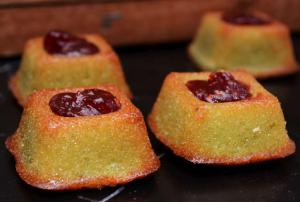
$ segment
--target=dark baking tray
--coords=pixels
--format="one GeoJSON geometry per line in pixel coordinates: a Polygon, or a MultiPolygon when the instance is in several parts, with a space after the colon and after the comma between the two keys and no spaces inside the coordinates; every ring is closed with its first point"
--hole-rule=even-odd
{"type": "MultiPolygon", "coordinates": [[[[154,138],[149,130],[150,139],[157,154],[164,154],[161,159],[161,169],[152,175],[125,185],[111,188],[62,192],[43,191],[32,187],[23,182],[16,173],[14,160],[4,146],[5,138],[16,130],[22,109],[17,104],[7,87],[7,79],[18,68],[20,57],[0,59],[0,158],[1,162],[0,171],[0,201],[92,201],[100,201],[111,194],[120,191],[111,201],[140,201],[144,202],[153,201],[260,201],[300,201],[300,154],[299,150],[293,155],[287,158],[259,164],[236,167],[222,167],[203,165],[194,165],[176,156],[154,138]]],[[[151,109],[165,76],[172,71],[184,72],[197,70],[189,59],[186,53],[187,42],[177,44],[171,44],[122,48],[117,49],[122,61],[127,79],[135,96],[133,101],[141,110],[146,117],[151,109]]],[[[299,105],[300,95],[300,74],[261,82],[263,85],[280,99],[287,122],[287,128],[291,137],[299,147],[300,139],[300,119],[299,115],[300,109],[299,105]]],[[[299,62],[300,54],[300,35],[294,35],[293,40],[299,62]]]]}

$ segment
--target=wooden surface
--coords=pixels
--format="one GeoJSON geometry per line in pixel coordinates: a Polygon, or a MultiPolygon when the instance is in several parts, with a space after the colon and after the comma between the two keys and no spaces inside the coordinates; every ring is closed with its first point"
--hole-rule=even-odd
{"type": "MultiPolygon", "coordinates": [[[[77,33],[80,32],[93,32],[100,33],[106,37],[111,44],[116,45],[126,45],[181,41],[191,39],[195,32],[201,16],[206,10],[225,10],[230,9],[233,5],[234,1],[222,0],[211,0],[207,1],[195,0],[91,0],[22,0],[2,0],[0,4],[0,24],[1,28],[0,37],[0,55],[11,55],[21,52],[25,41],[30,38],[38,35],[42,35],[46,32],[53,29],[59,29],[66,30],[77,33]]],[[[256,0],[254,7],[268,13],[284,22],[294,31],[300,31],[300,0],[256,0]]]]}

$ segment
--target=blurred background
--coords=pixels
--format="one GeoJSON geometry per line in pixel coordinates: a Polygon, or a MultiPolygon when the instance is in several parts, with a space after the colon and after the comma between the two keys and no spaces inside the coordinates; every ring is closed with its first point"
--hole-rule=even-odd
{"type": "MultiPolygon", "coordinates": [[[[211,0],[207,1],[201,0],[0,0],[0,24],[1,28],[0,37],[0,56],[6,56],[15,55],[21,52],[25,41],[30,38],[39,35],[44,35],[47,31],[55,29],[61,29],[76,33],[88,32],[101,33],[109,42],[115,46],[161,43],[185,41],[191,39],[195,32],[201,16],[205,11],[212,10],[226,10],[230,9],[242,0],[211,0]]],[[[265,12],[288,25],[293,33],[300,32],[300,0],[245,0],[255,9],[265,12]]]]}

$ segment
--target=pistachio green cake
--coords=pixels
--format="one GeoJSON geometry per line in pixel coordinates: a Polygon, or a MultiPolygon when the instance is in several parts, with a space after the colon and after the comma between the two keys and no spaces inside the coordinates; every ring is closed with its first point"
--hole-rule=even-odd
{"type": "Polygon", "coordinates": [[[295,152],[295,144],[289,137],[285,128],[286,123],[278,99],[266,90],[250,75],[244,72],[235,71],[231,74],[239,81],[241,81],[250,87],[251,97],[244,100],[220,103],[211,103],[200,100],[187,88],[186,83],[192,80],[207,80],[210,72],[194,73],[171,73],[166,77],[158,97],[148,118],[148,122],[156,137],[167,146],[176,154],[194,163],[234,165],[251,163],[285,157],[295,152]]]}
{"type": "Polygon", "coordinates": [[[292,73],[298,70],[298,65],[295,59],[291,40],[289,30],[284,24],[261,13],[256,13],[257,16],[267,20],[267,23],[259,24],[235,24],[227,22],[223,19],[224,12],[207,12],[202,19],[196,35],[189,47],[189,53],[194,62],[202,69],[212,71],[222,69],[226,70],[241,69],[248,71],[256,77],[263,78],[282,75],[292,73]]]}

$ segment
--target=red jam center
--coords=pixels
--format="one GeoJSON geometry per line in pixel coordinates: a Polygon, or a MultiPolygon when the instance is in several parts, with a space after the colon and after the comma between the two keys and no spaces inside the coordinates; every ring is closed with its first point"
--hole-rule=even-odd
{"type": "Polygon", "coordinates": [[[267,19],[264,19],[254,15],[255,14],[245,13],[229,13],[223,15],[223,20],[230,23],[238,25],[265,25],[270,23],[271,21],[267,19]]]}
{"type": "Polygon", "coordinates": [[[234,101],[243,100],[250,97],[251,95],[249,91],[249,87],[245,84],[238,81],[229,73],[225,72],[217,72],[215,73],[211,73],[207,81],[203,80],[191,80],[186,83],[187,88],[199,99],[206,102],[213,103],[230,102],[234,101]]]}
{"type": "Polygon", "coordinates": [[[45,36],[44,41],[44,47],[46,51],[50,54],[55,55],[63,55],[73,57],[84,55],[90,55],[98,53],[99,51],[98,47],[95,45],[82,38],[80,38],[69,33],[60,31],[51,31],[45,36]]]}
{"type": "Polygon", "coordinates": [[[117,98],[110,93],[106,91],[98,89],[86,89],[88,90],[79,91],[75,93],[68,92],[66,93],[60,93],[53,96],[50,101],[49,105],[53,113],[60,116],[68,117],[89,116],[105,114],[113,112],[119,110],[121,106],[117,98]]]}

